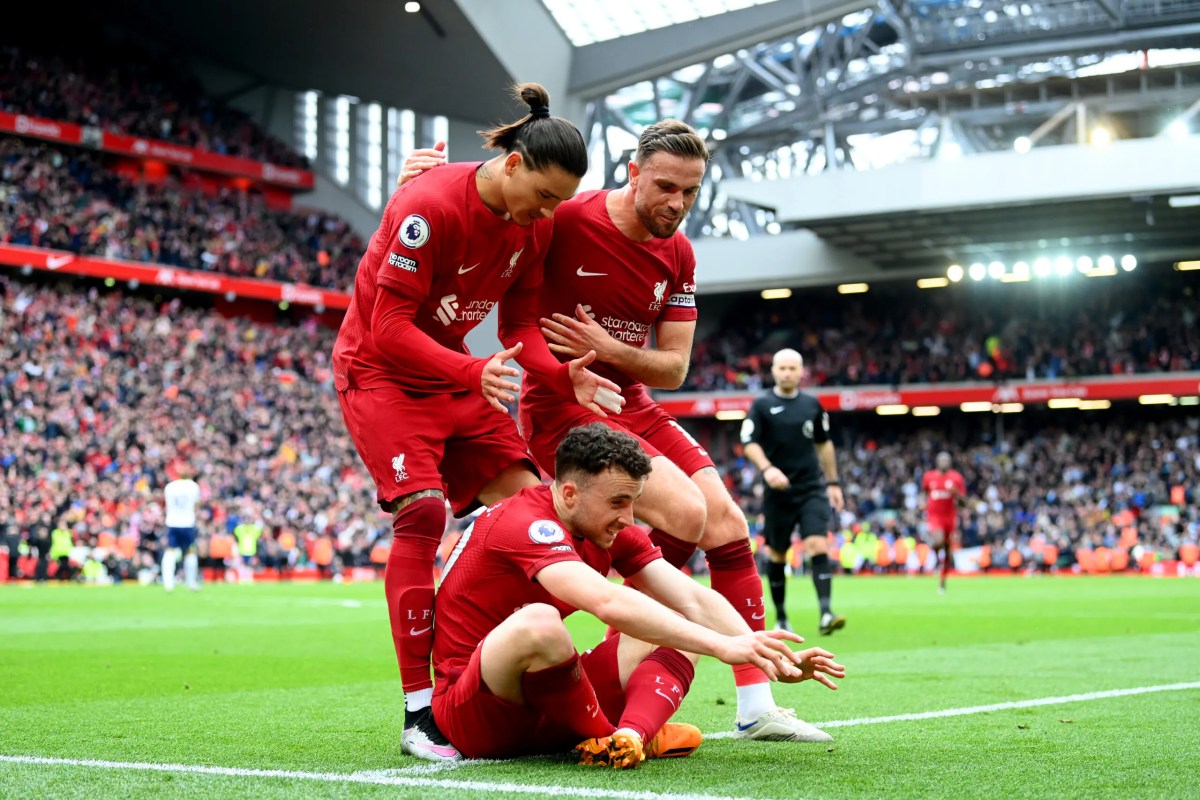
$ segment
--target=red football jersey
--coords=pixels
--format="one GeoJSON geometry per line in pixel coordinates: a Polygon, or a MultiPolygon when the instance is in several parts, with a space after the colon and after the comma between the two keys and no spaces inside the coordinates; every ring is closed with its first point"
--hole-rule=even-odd
{"type": "Polygon", "coordinates": [[[951,469],[943,473],[936,470],[930,470],[924,473],[922,480],[922,490],[927,496],[926,512],[928,516],[953,516],[956,511],[956,498],[965,496],[966,492],[964,477],[956,470],[951,469]]]}
{"type": "MultiPolygon", "coordinates": [[[[695,269],[696,262],[691,244],[680,231],[670,238],[640,242],[629,239],[614,224],[606,208],[607,189],[584,192],[559,206],[555,214],[554,236],[546,258],[539,315],[545,318],[556,312],[574,317],[576,304],[583,304],[613,338],[635,347],[644,347],[650,333],[659,321],[685,321],[697,319],[695,269]]],[[[627,400],[645,393],[643,387],[615,368],[596,361],[588,368],[622,386],[627,400]]],[[[528,378],[523,381],[523,393],[535,401],[547,398],[553,389],[528,378]]]]}
{"type": "Polygon", "coordinates": [[[573,537],[556,515],[550,485],[528,488],[494,505],[477,518],[472,529],[463,534],[447,562],[437,595],[433,659],[438,685],[457,675],[466,665],[477,645],[514,611],[532,602],[554,605],[564,617],[576,610],[557,600],[533,579],[542,568],[561,561],[582,561],[604,576],[613,568],[624,577],[632,576],[662,555],[640,528],[631,527],[619,532],[609,550],[601,549],[586,539],[573,537]]]}
{"type": "Polygon", "coordinates": [[[367,389],[390,385],[421,392],[456,391],[474,387],[465,384],[467,367],[472,363],[463,339],[506,294],[526,296],[540,286],[542,261],[552,232],[552,220],[538,220],[526,228],[493,214],[482,202],[475,184],[476,163],[447,164],[402,185],[389,199],[381,223],[358,267],[351,304],[342,324],[334,350],[335,387],[367,389]],[[406,326],[399,337],[380,343],[383,334],[372,329],[377,302],[397,300],[385,296],[384,286],[412,307],[411,326],[406,326]]]}

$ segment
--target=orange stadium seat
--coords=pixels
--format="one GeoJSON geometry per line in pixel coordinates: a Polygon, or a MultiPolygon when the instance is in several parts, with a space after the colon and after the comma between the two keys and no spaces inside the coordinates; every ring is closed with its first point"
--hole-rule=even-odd
{"type": "Polygon", "coordinates": [[[1042,564],[1047,568],[1053,568],[1057,562],[1059,554],[1059,549],[1056,545],[1050,544],[1046,544],[1042,551],[1042,564]]]}
{"type": "Polygon", "coordinates": [[[1190,568],[1195,566],[1200,559],[1200,545],[1189,542],[1180,546],[1179,551],[1179,556],[1184,565],[1190,568]]]}
{"type": "Polygon", "coordinates": [[[1095,571],[1095,552],[1089,548],[1082,548],[1076,551],[1076,560],[1082,572],[1090,574],[1095,571]]]}
{"type": "Polygon", "coordinates": [[[894,545],[894,561],[897,566],[902,567],[907,564],[909,553],[907,545],[903,539],[897,539],[894,545]]]}
{"type": "Polygon", "coordinates": [[[1015,549],[1009,551],[1007,560],[1009,568],[1015,571],[1016,570],[1020,569],[1023,562],[1023,558],[1019,550],[1015,549]]]}
{"type": "Polygon", "coordinates": [[[877,544],[876,555],[876,564],[884,571],[889,570],[893,564],[893,551],[886,541],[881,539],[877,544]]]}
{"type": "Polygon", "coordinates": [[[1155,551],[1147,548],[1141,554],[1138,560],[1138,565],[1142,572],[1149,574],[1157,560],[1157,555],[1155,551]]]}
{"type": "Polygon", "coordinates": [[[978,566],[982,572],[987,572],[992,566],[992,560],[991,545],[985,544],[980,549],[980,553],[978,561],[978,566]]]}
{"type": "Polygon", "coordinates": [[[115,547],[116,543],[116,537],[111,531],[102,531],[98,534],[97,539],[96,546],[100,548],[111,549],[115,547]]]}
{"type": "Polygon", "coordinates": [[[920,541],[915,547],[915,551],[917,556],[919,568],[923,570],[928,562],[930,554],[930,548],[928,544],[920,541]]]}
{"type": "Polygon", "coordinates": [[[132,560],[136,554],[137,548],[137,541],[135,537],[131,535],[123,535],[117,538],[116,546],[118,554],[123,560],[132,560]]]}
{"type": "Polygon", "coordinates": [[[1112,551],[1110,564],[1112,573],[1124,572],[1128,568],[1130,560],[1129,551],[1123,547],[1119,547],[1112,551]]]}
{"type": "Polygon", "coordinates": [[[1119,546],[1126,549],[1130,549],[1137,544],[1138,536],[1138,531],[1137,527],[1132,525],[1122,528],[1119,541],[1119,546]]]}
{"type": "Polygon", "coordinates": [[[232,537],[227,534],[217,534],[211,537],[210,544],[210,557],[214,559],[221,560],[232,558],[234,551],[234,542],[232,537]]]}
{"type": "Polygon", "coordinates": [[[380,544],[375,544],[370,551],[369,559],[372,564],[381,565],[386,565],[390,552],[390,545],[380,544]]]}
{"type": "Polygon", "coordinates": [[[1105,547],[1097,547],[1094,552],[1094,572],[1098,574],[1108,574],[1111,570],[1111,551],[1105,547]]]}

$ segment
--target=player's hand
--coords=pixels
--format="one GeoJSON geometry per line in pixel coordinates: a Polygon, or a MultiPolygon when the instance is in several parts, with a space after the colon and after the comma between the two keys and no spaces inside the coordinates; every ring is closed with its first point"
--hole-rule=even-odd
{"type": "Polygon", "coordinates": [[[614,341],[605,329],[592,317],[590,306],[577,305],[574,317],[562,314],[553,314],[551,318],[540,319],[541,330],[548,343],[549,349],[553,352],[576,358],[582,357],[589,351],[595,351],[597,358],[601,361],[611,360],[605,356],[613,351],[614,341]]]}
{"type": "Polygon", "coordinates": [[[482,372],[481,383],[483,397],[498,411],[507,414],[508,410],[502,403],[513,403],[520,387],[506,378],[519,376],[519,371],[512,367],[503,366],[505,362],[514,358],[522,350],[523,344],[519,342],[512,347],[495,354],[489,359],[482,372]]]}
{"type": "Polygon", "coordinates": [[[445,152],[447,142],[439,141],[431,148],[416,149],[411,153],[402,166],[401,172],[397,179],[397,187],[428,170],[445,163],[446,159],[445,152]]]}
{"type": "Polygon", "coordinates": [[[830,678],[845,678],[845,667],[834,660],[835,655],[821,648],[813,648],[797,652],[794,654],[799,657],[799,677],[789,675],[779,678],[784,683],[797,683],[809,680],[815,680],[835,691],[838,687],[830,678]]]}
{"type": "Polygon", "coordinates": [[[827,494],[829,502],[835,512],[839,514],[844,510],[845,504],[843,492],[840,486],[827,486],[827,494]]]}
{"type": "Polygon", "coordinates": [[[596,351],[590,351],[581,357],[573,360],[569,363],[569,374],[575,390],[576,399],[579,404],[601,417],[608,417],[607,411],[618,414],[625,403],[619,385],[592,372],[585,368],[596,359],[596,351]]]}
{"type": "Polygon", "coordinates": [[[790,481],[785,473],[777,467],[773,465],[763,472],[763,476],[764,480],[771,489],[778,490],[782,490],[787,489],[790,485],[790,481]]]}
{"type": "Polygon", "coordinates": [[[771,681],[783,680],[791,682],[798,682],[803,679],[799,655],[785,644],[785,641],[804,642],[803,638],[794,633],[786,631],[757,631],[752,633],[728,638],[728,649],[717,656],[724,662],[732,665],[749,663],[753,664],[763,671],[771,681]]]}

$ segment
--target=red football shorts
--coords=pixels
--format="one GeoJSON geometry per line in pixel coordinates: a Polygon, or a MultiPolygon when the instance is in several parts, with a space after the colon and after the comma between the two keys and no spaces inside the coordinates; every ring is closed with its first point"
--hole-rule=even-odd
{"type": "MultiPolygon", "coordinates": [[[[433,700],[433,713],[439,729],[462,754],[469,758],[507,758],[567,752],[584,740],[584,735],[549,720],[533,707],[513,703],[493,695],[481,678],[481,646],[475,649],[464,670],[453,681],[437,684],[433,700]]],[[[603,712],[610,721],[619,719],[625,704],[625,697],[620,685],[617,651],[619,637],[611,637],[581,656],[581,665],[596,692],[603,712]]]]}
{"type": "Polygon", "coordinates": [[[558,446],[572,428],[601,421],[615,429],[632,434],[650,457],[665,456],[690,477],[704,467],[714,467],[714,462],[706,451],[673,417],[647,396],[630,398],[621,413],[602,418],[574,403],[551,404],[541,399],[535,404],[522,403],[519,415],[522,431],[536,461],[549,476],[553,477],[555,455],[558,446]]]}
{"type": "Polygon", "coordinates": [[[949,514],[939,514],[927,515],[927,526],[931,531],[938,530],[943,532],[948,536],[955,533],[957,525],[957,515],[953,513],[949,514]]]}
{"type": "Polygon", "coordinates": [[[475,508],[477,494],[507,467],[523,462],[536,474],[536,468],[512,418],[495,410],[484,398],[471,392],[428,394],[408,393],[397,387],[369,389],[351,389],[338,393],[344,420],[359,455],[377,485],[377,499],[386,511],[393,500],[424,489],[443,490],[457,517],[475,508]]]}

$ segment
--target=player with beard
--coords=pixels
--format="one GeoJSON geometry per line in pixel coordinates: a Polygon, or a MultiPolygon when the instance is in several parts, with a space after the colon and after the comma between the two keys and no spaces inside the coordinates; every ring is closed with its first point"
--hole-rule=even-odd
{"type": "Polygon", "coordinates": [[[792,652],[783,642],[803,640],[789,632],[753,632],[727,600],[667,564],[642,529],[633,525],[633,510],[652,466],[634,436],[598,423],[571,430],[556,452],[556,480],[550,485],[526,489],[486,510],[464,534],[447,562],[439,592],[434,654],[436,668],[435,715],[450,741],[468,758],[500,758],[574,751],[580,763],[629,769],[647,758],[687,756],[701,744],[701,733],[692,725],[668,723],[688,693],[698,654],[714,656],[730,664],[753,664],[772,679],[793,683],[811,679],[836,689],[829,677],[844,677],[844,669],[823,649],[792,652]],[[562,619],[578,610],[589,612],[620,632],[580,656],[562,619]],[[606,580],[613,568],[639,591],[606,580]]]}
{"type": "MultiPolygon", "coordinates": [[[[695,263],[692,245],[678,229],[698,197],[709,157],[704,141],[689,125],[668,119],[647,127],[628,166],[629,182],[621,189],[584,192],[558,208],[540,299],[542,329],[552,351],[562,359],[597,353],[592,369],[620,385],[626,403],[620,416],[601,421],[635,435],[652,458],[653,469],[638,505],[638,517],[652,527],[651,537],[671,565],[683,567],[699,545],[705,552],[713,587],[735,607],[753,630],[764,630],[763,586],[754,562],[746,519],[727,490],[709,454],[649,394],[648,388],[677,389],[687,374],[697,317],[695,263]],[[655,336],[655,348],[646,347],[651,330],[655,336]]],[[[737,702],[734,736],[748,739],[827,742],[831,737],[776,704],[765,675],[751,664],[734,668],[737,702]]],[[[593,412],[564,403],[541,377],[529,374],[523,381],[519,414],[522,431],[539,466],[553,475],[555,449],[571,429],[600,419],[593,412]]],[[[438,148],[416,152],[405,162],[400,181],[445,162],[438,148]]]]}

